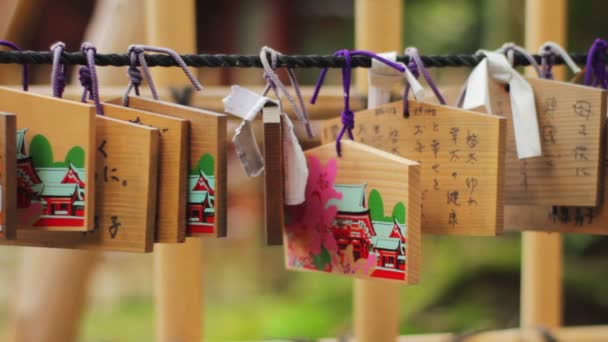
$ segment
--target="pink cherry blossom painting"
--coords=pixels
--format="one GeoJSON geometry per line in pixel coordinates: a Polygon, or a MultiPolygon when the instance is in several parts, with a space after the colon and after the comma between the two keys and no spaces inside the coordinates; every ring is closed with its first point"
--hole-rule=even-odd
{"type": "MultiPolygon", "coordinates": [[[[372,173],[368,174],[359,171],[357,165],[365,160],[350,151],[356,143],[346,144],[341,158],[334,155],[324,159],[321,152],[318,156],[315,150],[307,152],[307,164],[310,171],[306,186],[306,199],[303,204],[296,206],[286,206],[285,213],[286,218],[284,240],[287,269],[332,273],[362,278],[379,278],[411,283],[416,281],[408,277],[410,265],[410,244],[408,240],[414,236],[414,246],[418,249],[417,235],[411,232],[420,228],[407,225],[417,224],[419,220],[410,220],[409,215],[420,215],[420,210],[414,207],[420,204],[419,200],[412,206],[408,206],[408,173],[404,172],[401,181],[398,175],[393,175],[394,180],[387,184],[385,174],[375,180],[372,173]],[[385,188],[388,188],[389,196],[384,196],[385,188]],[[347,160],[353,156],[357,156],[356,160],[347,160]],[[394,188],[391,183],[401,185],[394,188]]],[[[408,161],[402,169],[406,171],[412,162],[408,161]]],[[[417,252],[412,259],[417,262],[417,252]]],[[[365,147],[365,152],[369,153],[369,147],[365,147]]]]}

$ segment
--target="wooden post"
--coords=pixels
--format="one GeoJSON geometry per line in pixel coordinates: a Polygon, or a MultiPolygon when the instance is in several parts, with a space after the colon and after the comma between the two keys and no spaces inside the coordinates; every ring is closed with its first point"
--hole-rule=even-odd
{"type": "MultiPolygon", "coordinates": [[[[521,327],[542,326],[551,328],[558,327],[562,322],[562,236],[558,233],[522,232],[521,300],[520,307],[520,323],[521,327]]],[[[541,44],[549,39],[563,46],[566,42],[567,0],[526,0],[526,46],[529,51],[535,52],[541,44]]],[[[556,79],[563,78],[563,69],[556,73],[556,79]]]]}
{"type": "MultiPolygon", "coordinates": [[[[188,238],[184,244],[155,244],[155,256],[154,261],[155,269],[156,331],[157,341],[165,342],[176,341],[188,342],[201,340],[202,328],[202,306],[203,302],[202,271],[202,240],[198,238],[188,238]]],[[[169,1],[163,0],[150,0],[145,2],[146,8],[146,23],[147,43],[153,45],[167,47],[175,50],[179,53],[196,53],[196,29],[195,21],[196,5],[194,0],[169,1]]],[[[174,68],[153,68],[153,77],[157,86],[162,87],[185,85],[188,79],[178,70],[174,68]]]]}
{"type": "MultiPolygon", "coordinates": [[[[149,0],[145,2],[146,8],[146,26],[147,40],[148,44],[166,47],[170,48],[181,54],[197,52],[196,39],[196,4],[195,0],[182,0],[178,1],[156,0],[149,0]]],[[[187,84],[187,79],[185,75],[174,68],[153,68],[153,75],[155,82],[159,87],[180,86],[187,84]]],[[[197,70],[195,68],[192,73],[197,74],[197,70]]]]}
{"type": "MultiPolygon", "coordinates": [[[[94,15],[90,21],[85,36],[85,41],[89,41],[96,45],[99,53],[103,53],[111,51],[118,53],[126,53],[129,45],[133,43],[142,42],[145,38],[145,27],[142,23],[144,15],[141,10],[146,0],[100,0],[95,3],[94,15]],[[112,46],[111,50],[104,49],[112,46]],[[135,18],[142,19],[136,21],[135,18]]],[[[99,81],[106,85],[119,85],[125,87],[128,85],[129,80],[124,68],[108,67],[100,67],[96,69],[99,81]]],[[[79,76],[79,68],[74,67],[73,72],[72,79],[78,80],[79,76]]],[[[76,47],[67,47],[66,51],[74,51],[76,47]]],[[[106,95],[103,90],[101,96],[106,95]]]]}
{"type": "MultiPolygon", "coordinates": [[[[100,260],[100,253],[96,251],[79,251],[60,249],[38,248],[24,248],[22,252],[22,261],[18,278],[19,289],[15,301],[15,306],[7,340],[15,342],[28,341],[73,341],[78,339],[81,316],[85,307],[87,290],[90,277],[100,260]]],[[[84,40],[94,42],[99,51],[118,51],[124,47],[119,43],[124,40],[137,41],[138,37],[133,27],[144,18],[140,12],[133,12],[128,16],[113,17],[113,24],[125,30],[105,30],[102,23],[107,22],[111,12],[110,8],[127,4],[127,0],[104,0],[99,2],[88,28],[84,40]]],[[[125,79],[122,84],[127,81],[122,68],[97,68],[101,87],[110,84],[106,77],[117,79],[117,75],[125,79]]],[[[128,1],[129,5],[135,4],[144,0],[128,1]]],[[[20,1],[24,4],[40,2],[39,1],[20,1]]],[[[79,84],[76,88],[79,94],[82,88],[79,84]]],[[[72,83],[77,82],[75,77],[72,83]]]]}
{"type": "MultiPolygon", "coordinates": [[[[399,293],[400,285],[376,281],[355,279],[354,284],[354,317],[353,322],[355,339],[360,342],[375,341],[396,341],[398,336],[399,300],[399,293]]],[[[403,0],[386,0],[382,1],[364,0],[355,0],[355,48],[369,50],[374,52],[397,51],[402,52],[402,30],[403,0]]],[[[361,93],[367,92],[367,69],[359,69],[356,75],[356,89],[361,93]]]]}
{"type": "MultiPolygon", "coordinates": [[[[385,0],[381,1],[365,0],[355,0],[355,48],[368,50],[375,52],[397,51],[402,55],[403,43],[403,16],[404,0],[385,0]]],[[[365,93],[367,90],[367,69],[361,68],[356,70],[356,90],[360,93],[365,93]]]]}
{"type": "Polygon", "coordinates": [[[99,253],[94,251],[82,251],[42,248],[24,248],[18,279],[19,287],[17,293],[15,307],[11,319],[7,340],[14,342],[37,341],[74,341],[78,339],[80,322],[85,302],[89,278],[99,259],[99,253]]]}

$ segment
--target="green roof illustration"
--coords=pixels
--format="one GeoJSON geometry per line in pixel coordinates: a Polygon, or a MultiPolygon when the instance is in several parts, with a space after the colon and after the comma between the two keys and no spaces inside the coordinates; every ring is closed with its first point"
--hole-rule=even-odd
{"type": "MultiPolygon", "coordinates": [[[[40,167],[35,169],[36,170],[41,180],[45,183],[56,184],[60,184],[65,176],[68,169],[64,167],[40,167]]],[[[85,179],[85,173],[84,169],[80,168],[76,168],[72,163],[69,163],[69,168],[73,169],[81,180],[84,181],[85,179]]]]}
{"type": "Polygon", "coordinates": [[[195,175],[190,175],[189,178],[189,190],[192,191],[197,184],[200,176],[201,176],[208,182],[209,186],[213,189],[215,189],[215,180],[214,176],[210,176],[205,174],[202,170],[199,170],[199,174],[195,175]]]}
{"type": "Polygon", "coordinates": [[[70,161],[68,161],[68,167],[74,170],[79,178],[80,180],[84,182],[86,180],[85,169],[83,168],[78,168],[70,161]]]}
{"type": "Polygon", "coordinates": [[[365,208],[365,190],[367,183],[361,184],[334,184],[335,190],[343,194],[341,199],[332,199],[328,202],[327,206],[336,205],[339,212],[359,213],[367,211],[367,208],[365,208]]]}
{"type": "Polygon", "coordinates": [[[188,198],[188,203],[200,203],[204,202],[204,201],[208,195],[208,192],[206,191],[193,191],[195,192],[190,192],[188,198]]]}
{"type": "Polygon", "coordinates": [[[402,242],[398,239],[394,238],[390,238],[383,239],[385,238],[380,238],[374,243],[374,247],[378,249],[393,251],[398,249],[401,243],[402,242]]]}
{"type": "Polygon", "coordinates": [[[79,187],[75,184],[62,184],[60,185],[45,185],[41,191],[40,196],[45,197],[71,197],[75,195],[79,187]]]}
{"type": "Polygon", "coordinates": [[[373,225],[377,235],[380,238],[388,238],[390,235],[392,231],[395,224],[399,226],[401,233],[404,237],[407,235],[406,228],[406,226],[397,222],[374,221],[373,220],[373,225]]]}

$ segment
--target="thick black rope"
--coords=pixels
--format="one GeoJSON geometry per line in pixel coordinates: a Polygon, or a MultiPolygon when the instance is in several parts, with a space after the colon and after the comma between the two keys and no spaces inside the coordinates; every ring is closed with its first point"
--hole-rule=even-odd
{"type": "MultiPolygon", "coordinates": [[[[182,56],[187,65],[193,67],[204,67],[215,68],[226,67],[261,68],[262,65],[258,56],[215,54],[188,54],[182,56]]],[[[303,68],[340,68],[344,66],[344,58],[325,55],[283,55],[278,57],[278,67],[303,68]]],[[[467,55],[430,55],[421,57],[426,67],[474,67],[482,60],[483,56],[467,55]]],[[[0,51],[0,64],[52,64],[52,52],[24,51],[20,52],[14,51],[0,51]]],[[[130,62],[129,56],[125,54],[97,54],[95,61],[98,66],[128,66],[130,62]]],[[[177,66],[176,62],[169,56],[160,54],[147,54],[146,59],[149,66],[157,66],[166,67],[177,66]]],[[[80,52],[66,52],[62,58],[62,62],[67,65],[86,65],[86,57],[80,52]]],[[[369,68],[371,64],[371,58],[364,56],[352,56],[352,67],[362,67],[369,68]]],[[[514,63],[517,67],[529,65],[529,61],[521,55],[515,54],[514,63]]],[[[586,54],[573,53],[569,55],[578,64],[586,64],[586,54]]],[[[410,59],[406,56],[398,56],[398,61],[407,63],[410,59]]],[[[555,64],[565,64],[561,57],[555,57],[555,64]]],[[[533,55],[537,62],[540,63],[541,55],[533,55]]]]}

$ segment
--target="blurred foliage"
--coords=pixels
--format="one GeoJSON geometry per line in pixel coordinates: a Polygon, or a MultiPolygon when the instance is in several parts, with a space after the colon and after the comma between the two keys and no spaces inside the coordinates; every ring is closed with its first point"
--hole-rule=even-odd
{"type": "MultiPolygon", "coordinates": [[[[425,236],[423,244],[424,256],[421,284],[401,288],[401,297],[396,299],[401,303],[400,333],[428,333],[444,331],[458,332],[479,329],[496,329],[518,326],[520,241],[519,234],[508,234],[502,237],[488,238],[425,236]]],[[[206,293],[205,332],[207,341],[258,340],[284,338],[312,338],[351,335],[352,279],[322,274],[292,272],[270,267],[258,270],[264,278],[275,272],[286,279],[277,289],[264,288],[246,296],[235,293],[206,293]]],[[[566,248],[567,260],[564,273],[565,303],[565,324],[600,324],[608,311],[608,295],[603,284],[608,280],[608,269],[602,266],[602,255],[585,255],[592,245],[587,243],[587,248],[566,248]]],[[[109,306],[99,305],[91,307],[84,320],[82,341],[139,341],[152,340],[154,335],[154,310],[151,298],[129,298],[109,306]]],[[[218,269],[205,274],[208,279],[220,279],[222,270],[218,269]]],[[[565,241],[582,241],[585,236],[569,235],[565,241]]],[[[594,238],[601,242],[603,251],[608,247],[608,238],[594,238]]],[[[238,260],[227,259],[225,263],[239,266],[238,260]]]]}

